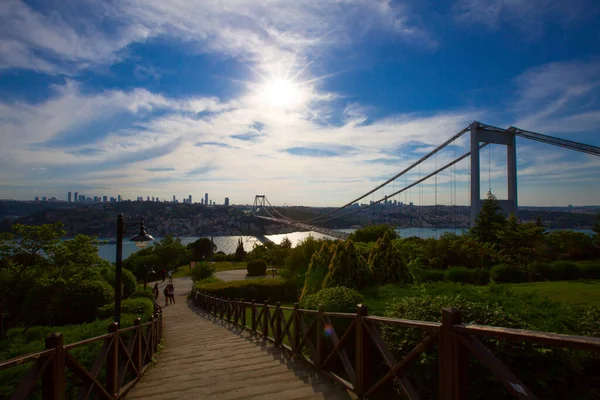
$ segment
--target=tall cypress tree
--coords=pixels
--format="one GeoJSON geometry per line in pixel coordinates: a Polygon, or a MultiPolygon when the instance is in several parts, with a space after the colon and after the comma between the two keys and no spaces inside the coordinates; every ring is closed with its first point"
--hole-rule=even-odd
{"type": "Polygon", "coordinates": [[[482,242],[493,243],[497,243],[497,232],[505,226],[506,222],[506,218],[500,213],[501,208],[497,199],[490,191],[487,195],[487,199],[483,201],[481,210],[475,221],[475,225],[471,228],[470,233],[478,240],[482,242]]]}

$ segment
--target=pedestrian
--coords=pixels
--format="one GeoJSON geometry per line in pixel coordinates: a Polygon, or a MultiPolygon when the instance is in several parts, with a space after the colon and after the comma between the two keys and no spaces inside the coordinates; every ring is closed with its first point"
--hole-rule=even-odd
{"type": "Polygon", "coordinates": [[[158,301],[157,300],[159,296],[159,284],[160,283],[156,282],[153,289],[154,297],[154,301],[158,301]]]}
{"type": "Polygon", "coordinates": [[[166,281],[165,280],[166,275],[166,271],[164,268],[161,274],[162,276],[162,282],[166,281]]]}
{"type": "Polygon", "coordinates": [[[169,270],[168,272],[169,282],[173,282],[172,275],[173,270],[169,270]]]}
{"type": "Polygon", "coordinates": [[[171,304],[175,304],[174,291],[174,285],[169,283],[168,288],[169,297],[171,304]]]}
{"type": "Polygon", "coordinates": [[[163,294],[165,298],[165,307],[168,306],[169,296],[169,285],[167,285],[163,290],[163,294]]]}

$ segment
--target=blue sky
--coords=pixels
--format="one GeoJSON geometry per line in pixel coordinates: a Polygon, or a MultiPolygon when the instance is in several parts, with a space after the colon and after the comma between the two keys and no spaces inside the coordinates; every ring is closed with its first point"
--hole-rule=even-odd
{"type": "MultiPolygon", "coordinates": [[[[266,194],[274,204],[341,205],[401,170],[475,120],[502,127],[514,126],[600,146],[600,3],[593,0],[456,0],[452,1],[304,0],[225,0],[13,1],[0,2],[0,198],[31,199],[35,196],[66,198],[66,191],[133,198],[149,195],[167,199],[192,195],[198,200],[206,192],[220,204],[227,195],[235,203],[252,203],[255,193],[266,194]]],[[[600,159],[519,139],[519,200],[522,205],[600,204],[600,159]]],[[[396,199],[431,205],[437,192],[438,204],[468,204],[468,160],[396,199]]],[[[482,151],[482,192],[490,188],[501,198],[506,194],[505,152],[499,145],[482,151]]],[[[375,199],[392,192],[468,150],[466,136],[405,178],[376,194],[375,199]]]]}

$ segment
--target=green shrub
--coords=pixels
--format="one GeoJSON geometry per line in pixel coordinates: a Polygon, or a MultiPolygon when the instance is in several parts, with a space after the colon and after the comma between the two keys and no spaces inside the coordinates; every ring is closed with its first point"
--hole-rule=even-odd
{"type": "Polygon", "coordinates": [[[305,240],[298,244],[290,250],[289,256],[285,259],[284,268],[280,269],[278,272],[281,277],[287,280],[292,280],[299,286],[303,285],[313,254],[318,253],[324,241],[315,239],[311,236],[308,236],[305,240]]]}
{"type": "Polygon", "coordinates": [[[411,281],[411,277],[398,249],[392,243],[389,232],[386,232],[382,238],[378,239],[375,245],[373,246],[369,255],[368,262],[374,281],[381,284],[390,283],[403,283],[411,281]]]}
{"type": "MultiPolygon", "coordinates": [[[[144,322],[150,316],[154,313],[154,304],[152,300],[145,298],[135,298],[131,299],[126,299],[121,302],[121,314],[128,314],[140,317],[144,322]]],[[[99,313],[102,318],[107,318],[114,315],[114,304],[106,304],[99,309],[99,313]]]]}
{"type": "Polygon", "coordinates": [[[93,321],[98,315],[97,311],[99,307],[114,301],[114,292],[108,283],[101,280],[96,280],[92,281],[86,281],[74,282],[65,286],[60,296],[60,303],[55,305],[60,308],[56,309],[53,319],[55,323],[59,324],[68,323],[77,323],[93,321]]]}
{"type": "Polygon", "coordinates": [[[379,238],[383,238],[385,234],[389,235],[391,239],[396,239],[398,236],[396,232],[393,228],[389,226],[384,224],[378,225],[372,225],[360,228],[355,231],[349,235],[348,240],[351,240],[355,242],[376,242],[379,238]]]}
{"type": "Polygon", "coordinates": [[[318,292],[321,288],[329,270],[329,265],[335,251],[337,244],[329,245],[326,241],[322,245],[320,250],[312,255],[301,294],[300,299],[301,300],[306,296],[318,292]]]}
{"type": "Polygon", "coordinates": [[[368,284],[371,279],[371,272],[367,264],[361,255],[357,251],[352,240],[349,239],[344,242],[338,244],[335,248],[335,252],[331,260],[328,273],[323,282],[323,288],[341,286],[356,288],[360,289],[368,284]]]}
{"type": "Polygon", "coordinates": [[[362,304],[364,300],[363,296],[359,293],[352,289],[344,287],[334,287],[320,290],[320,291],[314,294],[306,296],[301,303],[303,308],[310,309],[317,309],[320,305],[324,306],[326,311],[335,312],[355,313],[358,304],[362,304]]]}
{"type": "Polygon", "coordinates": [[[463,283],[474,284],[476,281],[476,275],[474,270],[469,269],[465,267],[452,267],[447,270],[446,275],[448,280],[452,282],[459,283],[463,283]]]}
{"type": "Polygon", "coordinates": [[[445,275],[443,270],[425,269],[424,269],[420,271],[420,281],[423,282],[437,282],[444,281],[445,279],[445,275]]]}
{"type": "Polygon", "coordinates": [[[260,302],[267,300],[273,303],[280,301],[296,301],[298,294],[297,288],[289,282],[279,279],[247,279],[249,280],[202,284],[197,284],[195,288],[205,294],[223,298],[253,300],[260,302]]]}
{"type": "MultiPolygon", "coordinates": [[[[542,330],[546,328],[563,333],[571,333],[574,329],[582,334],[599,331],[598,310],[559,305],[535,296],[518,296],[508,290],[496,287],[474,288],[475,297],[467,295],[439,296],[424,295],[398,299],[390,305],[385,315],[387,317],[426,321],[441,321],[441,308],[453,306],[461,310],[463,322],[520,329],[542,330]],[[542,321],[542,325],[535,326],[531,321],[542,321]],[[569,321],[562,321],[563,316],[569,321]]],[[[595,385],[585,367],[597,364],[597,357],[591,354],[524,343],[478,337],[486,347],[518,376],[541,399],[563,399],[567,398],[590,399],[590,384],[595,385]]],[[[408,371],[408,378],[418,391],[421,398],[434,398],[438,371],[438,351],[434,348],[420,355],[408,371]]],[[[508,394],[500,386],[488,370],[471,357],[469,372],[470,397],[481,399],[508,399],[508,394]]],[[[381,327],[383,338],[397,359],[405,355],[423,339],[424,332],[416,329],[388,326],[381,327]]]]}
{"type": "Polygon", "coordinates": [[[534,262],[526,266],[526,275],[528,280],[533,282],[549,280],[549,278],[552,274],[552,265],[549,263],[543,262],[537,261],[539,262],[534,262]]]}
{"type": "Polygon", "coordinates": [[[211,264],[206,263],[202,262],[197,264],[196,264],[192,270],[191,275],[194,282],[200,281],[208,278],[213,276],[215,272],[215,267],[211,264]]]}
{"type": "Polygon", "coordinates": [[[212,283],[222,283],[226,281],[224,281],[214,276],[209,277],[198,281],[193,282],[197,285],[207,284],[212,283]]]}
{"type": "Polygon", "coordinates": [[[151,300],[154,301],[154,295],[151,288],[147,287],[146,289],[139,289],[137,290],[129,296],[129,299],[142,298],[146,298],[151,300]]]}
{"type": "Polygon", "coordinates": [[[588,279],[600,279],[600,262],[595,263],[585,264],[579,266],[579,274],[581,278],[588,279]]]}
{"type": "Polygon", "coordinates": [[[475,279],[475,284],[480,285],[485,285],[489,284],[490,280],[490,271],[486,269],[482,268],[480,268],[474,271],[475,279]]]}
{"type": "Polygon", "coordinates": [[[524,270],[518,267],[513,265],[503,264],[499,264],[492,267],[490,275],[494,282],[499,283],[516,283],[525,282],[527,277],[524,270]]]}
{"type": "Polygon", "coordinates": [[[551,264],[551,276],[547,277],[550,280],[571,280],[579,278],[579,271],[576,264],[566,261],[558,261],[551,264]]]}
{"type": "Polygon", "coordinates": [[[267,263],[267,262],[261,259],[254,259],[247,262],[247,275],[250,276],[262,276],[266,275],[267,263]]]}
{"type": "MultiPolygon", "coordinates": [[[[137,288],[137,282],[134,274],[129,270],[124,268],[122,269],[121,280],[122,298],[126,298],[130,296],[137,288]]],[[[114,289],[116,288],[115,284],[116,280],[115,267],[111,266],[103,269],[101,273],[104,280],[110,284],[114,289]]]]}

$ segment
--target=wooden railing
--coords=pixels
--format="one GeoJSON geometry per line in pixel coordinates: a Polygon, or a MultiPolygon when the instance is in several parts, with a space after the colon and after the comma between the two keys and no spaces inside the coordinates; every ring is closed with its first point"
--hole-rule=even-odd
{"type": "Polygon", "coordinates": [[[162,314],[157,313],[144,324],[138,317],[130,328],[119,329],[117,322],[108,326],[108,334],[64,345],[62,333],[53,333],[46,338],[44,351],[19,357],[0,363],[0,371],[32,363],[10,398],[14,400],[40,396],[44,400],[61,400],[67,398],[89,399],[122,399],[126,393],[139,379],[152,362],[154,356],[158,349],[162,336],[162,314]],[[73,350],[92,345],[96,343],[102,345],[91,367],[87,368],[73,354],[73,350]]]}
{"type": "Polygon", "coordinates": [[[365,305],[358,305],[356,314],[325,312],[321,306],[318,310],[300,309],[297,302],[293,308],[246,301],[216,298],[196,291],[193,295],[194,304],[216,318],[229,322],[262,337],[311,363],[316,369],[334,379],[362,398],[370,397],[395,380],[408,399],[419,399],[419,395],[407,377],[412,362],[426,351],[438,351],[438,398],[442,400],[466,400],[469,386],[468,365],[471,354],[515,397],[525,399],[538,399],[477,337],[497,338],[517,342],[528,342],[557,347],[600,352],[600,338],[562,335],[550,333],[467,324],[462,323],[460,311],[454,308],[442,308],[442,323],[408,320],[369,316],[365,305]],[[384,326],[422,330],[421,340],[399,360],[395,358],[387,343],[382,338],[381,330],[384,326]],[[336,326],[343,334],[336,332],[336,326]]]}

